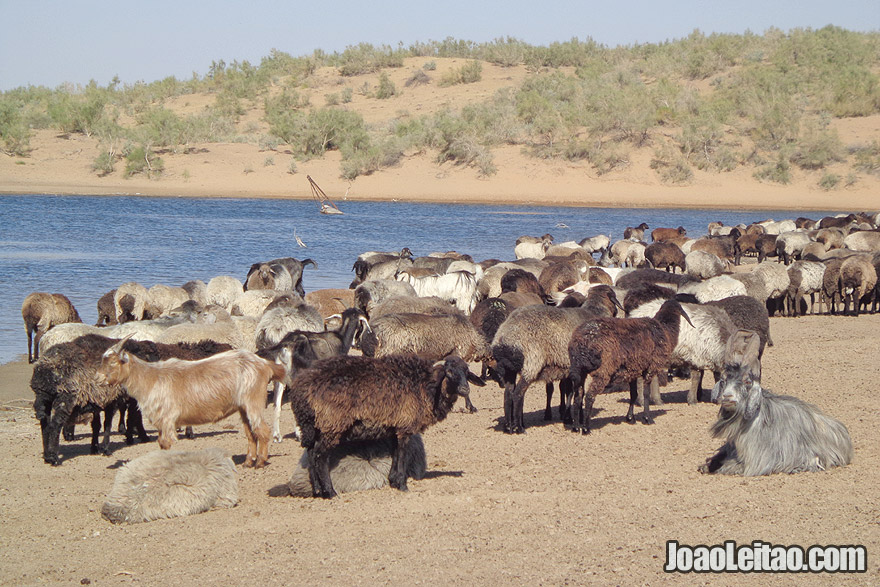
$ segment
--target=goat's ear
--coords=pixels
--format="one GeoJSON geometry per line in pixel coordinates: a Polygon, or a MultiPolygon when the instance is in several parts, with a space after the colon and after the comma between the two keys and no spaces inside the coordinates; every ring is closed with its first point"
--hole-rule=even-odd
{"type": "Polygon", "coordinates": [[[745,401],[745,408],[743,414],[744,419],[749,420],[754,419],[760,409],[763,398],[763,390],[759,382],[754,381],[748,391],[748,395],[745,401]]]}
{"type": "Polygon", "coordinates": [[[118,353],[119,362],[123,364],[128,363],[130,359],[128,351],[120,350],[118,353]]]}
{"type": "Polygon", "coordinates": [[[476,375],[468,370],[466,375],[467,381],[476,385],[480,387],[485,387],[486,383],[482,378],[476,375]]]}
{"type": "MultiPolygon", "coordinates": [[[[760,345],[760,340],[758,336],[754,331],[744,330],[739,330],[730,336],[725,353],[724,362],[726,366],[738,367],[748,365],[758,361],[758,352],[760,345]]],[[[758,377],[760,377],[760,363],[758,362],[758,377]]]]}
{"type": "Polygon", "coordinates": [[[711,395],[711,402],[717,404],[722,393],[723,387],[723,379],[719,379],[715,384],[712,390],[711,395]]]}

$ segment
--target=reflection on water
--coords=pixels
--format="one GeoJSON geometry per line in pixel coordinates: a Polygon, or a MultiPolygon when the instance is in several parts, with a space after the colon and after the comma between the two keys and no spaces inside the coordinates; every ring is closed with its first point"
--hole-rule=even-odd
{"type": "Polygon", "coordinates": [[[134,280],[148,287],[158,283],[177,286],[193,279],[207,280],[218,275],[231,275],[243,280],[251,263],[281,257],[312,258],[319,268],[306,267],[303,280],[306,290],[348,286],[353,276],[352,265],[358,253],[370,250],[398,250],[406,245],[417,255],[450,250],[468,253],[476,259],[513,259],[513,246],[518,236],[552,234],[557,242],[576,240],[602,233],[620,239],[624,228],[645,222],[652,226],[686,227],[689,235],[703,235],[709,221],[721,220],[727,224],[796,217],[799,213],[683,210],[649,210],[476,205],[410,204],[395,202],[362,203],[343,202],[344,216],[319,215],[313,201],[123,197],[0,196],[0,280],[4,290],[0,300],[0,364],[26,355],[26,340],[20,310],[24,297],[33,290],[67,294],[87,324],[97,321],[96,303],[101,295],[123,283],[134,280]],[[298,247],[294,232],[308,247],[298,247]]]}

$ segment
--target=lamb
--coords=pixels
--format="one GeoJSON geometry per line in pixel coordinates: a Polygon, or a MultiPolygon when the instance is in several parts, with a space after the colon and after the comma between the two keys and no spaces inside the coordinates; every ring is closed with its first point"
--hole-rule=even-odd
{"type": "Polygon", "coordinates": [[[554,381],[560,381],[560,417],[564,419],[568,417],[566,398],[570,396],[568,343],[575,328],[588,319],[604,316],[615,316],[620,305],[611,286],[599,285],[589,289],[587,301],[580,308],[560,308],[545,306],[527,306],[516,309],[499,328],[491,345],[497,381],[504,389],[505,432],[521,434],[525,432],[523,409],[525,393],[533,382],[540,380],[546,382],[547,404],[544,415],[545,420],[552,420],[551,401],[554,381]]]}
{"type": "Polygon", "coordinates": [[[852,314],[858,316],[862,303],[870,303],[878,278],[871,257],[867,255],[859,254],[847,258],[842,261],[838,282],[838,292],[844,303],[843,315],[849,314],[849,305],[851,300],[853,305],[852,314]]]}
{"type": "MultiPolygon", "coordinates": [[[[672,367],[687,367],[691,369],[690,388],[687,397],[687,404],[695,404],[700,398],[704,370],[710,370],[717,374],[722,369],[725,345],[728,339],[737,329],[726,312],[722,308],[706,305],[683,303],[682,306],[695,328],[680,328],[678,341],[669,360],[672,367]]],[[[653,317],[658,311],[664,300],[655,300],[642,305],[629,313],[629,317],[653,317]]]]}
{"type": "MultiPolygon", "coordinates": [[[[653,318],[598,318],[587,321],[576,328],[568,345],[570,364],[569,376],[575,396],[571,404],[572,431],[589,434],[592,408],[596,396],[604,390],[612,381],[628,382],[630,389],[630,401],[626,422],[635,422],[634,409],[638,393],[638,381],[641,377],[646,387],[649,383],[653,386],[661,373],[665,373],[670,356],[678,341],[680,317],[690,321],[680,304],[675,299],[665,301],[653,318]],[[591,383],[585,393],[584,388],[587,375],[591,383]]],[[[643,390],[642,404],[644,409],[643,416],[645,423],[654,423],[649,410],[650,399],[643,390]]]]}
{"type": "Polygon", "coordinates": [[[28,341],[28,362],[32,363],[39,358],[40,350],[40,341],[47,332],[55,326],[67,323],[82,323],[80,317],[70,300],[62,294],[53,294],[42,292],[33,292],[26,297],[22,304],[21,310],[28,341]]]}
{"type": "Polygon", "coordinates": [[[758,338],[752,331],[738,331],[729,341],[726,350],[723,375],[713,390],[712,399],[721,405],[717,420],[711,428],[712,437],[725,439],[724,445],[698,469],[702,473],[753,476],[782,473],[813,472],[849,464],[853,456],[853,447],[847,428],[837,420],[825,415],[815,406],[792,396],[777,395],[761,387],[761,367],[758,355],[758,338]]]}
{"type": "Polygon", "coordinates": [[[543,259],[547,249],[551,246],[553,239],[551,234],[546,234],[541,237],[522,236],[517,239],[514,249],[516,259],[528,258],[543,259]]]}
{"type": "Polygon", "coordinates": [[[787,316],[798,316],[801,312],[801,303],[805,296],[810,295],[809,313],[814,315],[815,294],[821,291],[826,266],[821,263],[801,260],[791,264],[788,270],[790,282],[786,298],[787,316]]]}
{"type": "MultiPolygon", "coordinates": [[[[83,412],[105,410],[104,440],[99,447],[97,430],[93,427],[92,453],[109,454],[109,438],[112,415],[120,405],[117,401],[125,395],[121,387],[99,383],[96,375],[103,353],[119,341],[96,334],[90,334],[51,348],[35,363],[30,385],[35,395],[34,412],[41,425],[44,462],[57,466],[61,462],[58,456],[60,431],[64,425],[83,412]]],[[[203,341],[195,345],[167,345],[129,340],[124,343],[124,349],[144,360],[153,361],[170,358],[198,359],[228,350],[229,346],[203,341]]],[[[126,437],[128,445],[134,442],[133,435],[137,428],[142,442],[147,440],[137,409],[130,409],[126,437]]]]}
{"type": "Polygon", "coordinates": [[[230,350],[195,362],[172,359],[151,363],[139,359],[122,348],[124,339],[105,352],[98,370],[99,379],[110,385],[122,385],[131,397],[137,400],[143,414],[159,429],[159,447],[168,450],[176,438],[176,429],[180,426],[204,424],[219,421],[238,411],[241,415],[248,444],[245,466],[264,467],[268,457],[269,426],[264,422],[262,413],[266,404],[267,386],[270,381],[284,380],[286,373],[285,367],[261,358],[246,350],[230,350]]]}
{"type": "Polygon", "coordinates": [[[148,291],[144,286],[136,282],[128,282],[117,287],[114,299],[115,318],[118,323],[127,322],[133,320],[144,320],[147,307],[148,291]]]}
{"type": "Polygon", "coordinates": [[[478,300],[476,277],[470,273],[461,271],[435,276],[413,277],[403,273],[399,274],[395,279],[411,284],[419,296],[435,296],[452,302],[463,312],[469,315],[478,300]]]}
{"type": "Polygon", "coordinates": [[[102,507],[102,517],[115,524],[124,523],[132,524],[195,514],[213,509],[234,507],[238,501],[238,488],[233,461],[221,448],[210,448],[192,452],[174,451],[154,451],[128,462],[117,472],[113,487],[102,507]]]}
{"type": "Polygon", "coordinates": [[[705,251],[692,251],[685,256],[684,263],[685,272],[689,275],[696,278],[704,280],[721,275],[726,268],[726,263],[712,253],[705,251]]]}
{"type": "Polygon", "coordinates": [[[654,268],[661,269],[674,273],[677,266],[684,273],[686,266],[686,259],[685,255],[677,245],[668,242],[658,241],[647,246],[644,251],[645,258],[654,268]]]}
{"type": "Polygon", "coordinates": [[[651,233],[652,242],[660,242],[687,235],[686,228],[680,226],[676,229],[670,228],[656,228],[651,233]]]}
{"type": "MultiPolygon", "coordinates": [[[[258,351],[258,356],[284,365],[290,375],[294,370],[309,367],[315,360],[348,354],[360,326],[364,325],[368,331],[370,327],[363,312],[356,308],[349,308],[340,316],[341,323],[338,329],[320,332],[297,330],[289,333],[276,345],[258,351]],[[282,353],[284,349],[288,350],[286,354],[282,353]]],[[[278,381],[274,389],[274,399],[275,407],[273,421],[273,441],[282,442],[280,426],[281,407],[284,389],[282,382],[278,381]]],[[[298,427],[294,431],[296,438],[300,435],[298,427]]]]}
{"type": "MultiPolygon", "coordinates": [[[[388,485],[393,453],[393,442],[387,438],[379,441],[345,443],[338,446],[331,452],[329,459],[329,473],[334,490],[339,494],[374,489],[380,489],[388,485]]],[[[304,451],[287,484],[281,487],[282,491],[273,495],[288,495],[298,497],[312,497],[309,466],[309,451],[304,451]]],[[[407,445],[405,457],[407,477],[417,480],[424,479],[427,468],[427,464],[424,445],[421,434],[414,434],[407,445]]]]}
{"type": "Polygon", "coordinates": [[[226,275],[213,277],[207,284],[205,294],[206,304],[218,305],[231,313],[232,307],[244,292],[243,285],[237,278],[226,275]]]}
{"type": "Polygon", "coordinates": [[[329,460],[332,450],[343,442],[389,438],[394,446],[391,468],[388,477],[390,487],[407,491],[406,453],[412,436],[445,419],[458,397],[469,396],[468,379],[479,385],[483,382],[470,373],[467,365],[461,358],[453,356],[437,363],[412,355],[394,355],[381,358],[349,356],[335,357],[317,362],[310,368],[299,372],[291,383],[291,396],[294,413],[302,429],[302,446],[309,450],[309,469],[313,495],[332,499],[336,494],[329,472],[329,460]]]}

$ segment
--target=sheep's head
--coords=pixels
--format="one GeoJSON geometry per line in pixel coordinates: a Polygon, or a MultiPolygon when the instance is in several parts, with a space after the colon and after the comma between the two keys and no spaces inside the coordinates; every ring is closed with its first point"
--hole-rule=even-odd
{"type": "Polygon", "coordinates": [[[102,357],[101,364],[97,370],[97,378],[100,383],[111,385],[115,385],[126,379],[130,371],[130,357],[128,352],[123,350],[123,346],[126,341],[130,339],[133,335],[129,335],[124,338],[105,351],[102,357]]]}
{"type": "Polygon", "coordinates": [[[742,413],[746,420],[752,419],[758,413],[763,396],[761,384],[761,367],[759,358],[760,340],[756,331],[740,330],[729,338],[724,360],[724,366],[721,377],[713,389],[712,401],[720,404],[723,411],[742,413]]]}
{"type": "Polygon", "coordinates": [[[457,355],[451,355],[444,360],[436,362],[433,367],[435,377],[441,388],[435,398],[435,408],[439,406],[441,396],[449,397],[454,401],[457,396],[464,397],[469,411],[473,412],[477,411],[471,402],[469,396],[469,381],[479,386],[484,386],[485,382],[479,377],[470,372],[467,363],[457,355]]]}

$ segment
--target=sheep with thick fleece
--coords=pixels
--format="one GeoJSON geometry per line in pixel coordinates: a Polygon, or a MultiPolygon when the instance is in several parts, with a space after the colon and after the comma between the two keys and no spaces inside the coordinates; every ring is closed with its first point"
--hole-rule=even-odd
{"type": "Polygon", "coordinates": [[[225,275],[213,277],[207,284],[205,294],[206,304],[214,304],[219,306],[231,313],[232,307],[245,291],[242,284],[236,277],[225,275]]]}
{"type": "Polygon", "coordinates": [[[180,287],[174,287],[162,284],[155,284],[147,290],[147,299],[146,303],[147,311],[152,319],[167,315],[174,309],[180,306],[191,299],[187,291],[180,287]]]}
{"type": "Polygon", "coordinates": [[[39,358],[41,338],[54,327],[64,324],[78,324],[82,322],[71,301],[62,294],[53,294],[42,292],[35,292],[28,295],[23,302],[21,310],[27,336],[28,356],[28,362],[32,363],[39,358]]]}
{"type": "Polygon", "coordinates": [[[857,231],[851,233],[844,238],[843,242],[845,247],[853,251],[874,253],[880,251],[880,232],[868,231],[857,231]]]}
{"type": "Polygon", "coordinates": [[[539,259],[543,259],[548,248],[552,245],[553,239],[551,234],[546,234],[541,237],[522,236],[518,238],[515,244],[514,251],[516,259],[530,258],[539,259]]]}
{"type": "Polygon", "coordinates": [[[778,235],[776,242],[776,249],[778,255],[785,265],[789,265],[794,260],[800,259],[803,248],[808,244],[813,241],[809,233],[800,231],[792,230],[793,231],[783,232],[778,235]]]}
{"type": "Polygon", "coordinates": [[[345,441],[391,439],[394,449],[391,468],[388,477],[390,486],[403,491],[407,490],[406,453],[412,436],[423,432],[430,426],[445,419],[459,396],[467,397],[469,393],[468,380],[483,384],[468,371],[467,363],[454,356],[437,363],[412,355],[395,355],[381,358],[343,356],[319,361],[296,375],[291,383],[291,398],[295,415],[302,430],[302,446],[309,450],[309,469],[313,495],[328,498],[336,496],[329,471],[329,461],[332,450],[345,441]]]}
{"type": "Polygon", "coordinates": [[[692,251],[685,256],[685,272],[689,275],[704,280],[721,275],[727,267],[727,263],[714,254],[706,251],[701,251],[692,251]]]}
{"type": "Polygon", "coordinates": [[[147,310],[148,290],[142,285],[136,282],[127,282],[117,287],[114,296],[114,302],[115,316],[118,323],[121,323],[133,320],[141,320],[145,318],[145,314],[147,310]]]}
{"type": "Polygon", "coordinates": [[[747,290],[746,285],[741,281],[729,275],[719,275],[700,282],[689,283],[677,289],[679,293],[691,294],[695,296],[700,303],[719,300],[736,295],[747,295],[747,290]]]}
{"type": "Polygon", "coordinates": [[[355,306],[360,309],[369,317],[374,306],[389,298],[403,296],[417,296],[415,289],[408,283],[391,279],[382,279],[365,281],[357,286],[354,291],[355,306]]]}
{"type": "Polygon", "coordinates": [[[263,418],[269,382],[284,380],[287,369],[244,350],[233,350],[195,361],[172,359],[151,363],[142,360],[123,349],[124,339],[105,352],[98,370],[99,379],[110,385],[122,385],[130,396],[137,400],[141,411],[159,429],[159,446],[167,450],[175,440],[177,427],[217,422],[236,412],[240,413],[248,443],[245,466],[263,467],[268,459],[269,428],[263,418]]]}
{"type": "Polygon", "coordinates": [[[321,332],[325,329],[323,318],[316,309],[303,303],[298,305],[277,307],[266,311],[258,322],[255,343],[257,350],[270,347],[281,341],[288,332],[299,331],[321,332]]]}
{"type": "Polygon", "coordinates": [[[458,308],[447,301],[434,296],[421,297],[415,296],[401,296],[388,299],[372,307],[370,315],[371,321],[388,314],[411,313],[438,315],[464,315],[458,308]]]}
{"type": "Polygon", "coordinates": [[[102,507],[102,517],[115,524],[124,523],[132,524],[201,513],[211,509],[234,507],[238,501],[238,489],[234,462],[221,448],[209,448],[199,451],[155,451],[137,458],[123,465],[116,474],[114,484],[102,507]]]}
{"type": "MultiPolygon", "coordinates": [[[[334,490],[339,494],[388,487],[394,450],[392,441],[385,439],[376,441],[353,442],[341,444],[332,451],[329,458],[329,472],[334,490]]],[[[283,494],[298,497],[312,497],[309,466],[309,451],[305,450],[293,471],[287,485],[283,486],[283,494]]],[[[427,469],[425,449],[421,434],[414,434],[408,443],[405,456],[407,477],[417,480],[424,479],[427,469]]]]}
{"type": "Polygon", "coordinates": [[[824,264],[817,262],[799,260],[791,264],[788,270],[790,282],[786,297],[787,316],[797,316],[801,314],[801,302],[808,294],[810,298],[808,310],[810,314],[815,314],[814,306],[816,294],[821,292],[824,275],[826,268],[824,264]]]}
{"type": "Polygon", "coordinates": [[[852,314],[858,316],[862,303],[868,304],[871,300],[878,278],[871,256],[864,254],[857,254],[843,260],[840,267],[840,273],[838,279],[838,291],[844,305],[843,310],[843,315],[850,314],[849,307],[852,301],[852,314]]]}
{"type": "Polygon", "coordinates": [[[456,272],[433,276],[414,277],[402,272],[396,276],[396,280],[411,284],[418,296],[435,296],[452,302],[464,313],[469,314],[478,301],[477,280],[473,274],[463,271],[456,272]]]}

